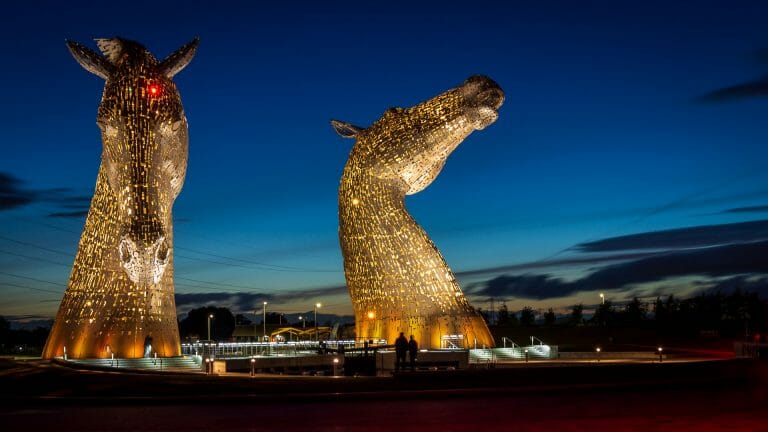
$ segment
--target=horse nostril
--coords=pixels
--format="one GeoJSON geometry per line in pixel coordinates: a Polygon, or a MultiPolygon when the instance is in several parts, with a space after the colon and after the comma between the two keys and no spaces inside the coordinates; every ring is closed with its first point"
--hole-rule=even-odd
{"type": "Polygon", "coordinates": [[[120,261],[125,264],[129,264],[133,260],[133,256],[130,245],[133,244],[131,240],[127,238],[123,238],[120,243],[118,249],[119,253],[120,261]]]}
{"type": "Polygon", "coordinates": [[[482,92],[478,96],[478,101],[481,105],[485,105],[497,109],[501,106],[504,100],[504,94],[500,89],[496,88],[491,88],[482,92]]]}
{"type": "Polygon", "coordinates": [[[155,256],[157,262],[164,264],[168,260],[169,254],[169,248],[167,243],[164,237],[161,237],[158,242],[156,249],[155,256]]]}

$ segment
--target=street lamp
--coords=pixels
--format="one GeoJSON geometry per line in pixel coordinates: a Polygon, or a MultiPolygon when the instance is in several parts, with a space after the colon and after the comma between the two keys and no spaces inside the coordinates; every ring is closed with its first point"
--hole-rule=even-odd
{"type": "Polygon", "coordinates": [[[213,314],[209,314],[207,322],[208,335],[208,339],[210,342],[211,338],[211,321],[214,317],[214,315],[213,314]]]}
{"type": "Polygon", "coordinates": [[[266,340],[266,314],[267,304],[268,304],[265,300],[263,303],[263,341],[266,340]]]}
{"type": "Polygon", "coordinates": [[[315,338],[317,342],[319,340],[318,335],[317,315],[317,309],[321,307],[321,302],[320,304],[319,302],[315,304],[314,313],[314,318],[315,334],[315,338]]]}
{"type": "Polygon", "coordinates": [[[601,299],[601,304],[605,305],[605,297],[604,293],[600,293],[599,295],[601,299]]]}
{"type": "Polygon", "coordinates": [[[658,347],[658,351],[659,361],[661,364],[662,360],[662,355],[663,349],[662,347],[658,347]]]}
{"type": "Polygon", "coordinates": [[[597,358],[597,362],[600,362],[600,355],[601,349],[602,348],[598,347],[596,349],[597,358]]]}

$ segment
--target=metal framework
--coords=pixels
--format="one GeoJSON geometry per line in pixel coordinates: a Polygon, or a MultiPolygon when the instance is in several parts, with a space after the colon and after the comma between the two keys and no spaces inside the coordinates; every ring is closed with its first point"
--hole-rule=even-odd
{"type": "Polygon", "coordinates": [[[438,176],[449,154],[473,131],[483,129],[497,119],[497,110],[503,102],[504,94],[498,85],[487,77],[473,76],[459,86],[411,108],[392,108],[368,128],[361,128],[345,122],[331,121],[340,136],[357,139],[342,175],[339,193],[340,242],[344,261],[346,281],[355,312],[357,337],[393,341],[400,332],[415,336],[423,348],[439,348],[445,335],[460,335],[466,346],[494,346],[494,341],[484,321],[468,302],[443,257],[427,235],[406,210],[404,196],[422,191],[438,176]]]}
{"type": "Polygon", "coordinates": [[[69,50],[82,67],[106,81],[96,121],[102,133],[103,150],[95,190],[66,291],[43,353],[43,358],[67,355],[74,358],[141,357],[148,354],[147,345],[151,339],[151,351],[160,356],[176,356],[181,353],[174,297],[172,206],[183,185],[187,167],[188,131],[180,96],[171,78],[190,62],[197,48],[197,38],[183,46],[160,62],[140,44],[120,38],[96,40],[102,55],[76,42],[67,42],[69,50]]]}

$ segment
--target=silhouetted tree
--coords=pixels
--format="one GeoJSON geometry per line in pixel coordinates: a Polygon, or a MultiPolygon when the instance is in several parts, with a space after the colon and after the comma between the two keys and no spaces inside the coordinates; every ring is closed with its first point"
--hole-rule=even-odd
{"type": "Polygon", "coordinates": [[[583,323],[583,304],[573,305],[569,320],[569,324],[575,326],[581,326],[583,323]]]}
{"type": "Polygon", "coordinates": [[[512,326],[519,326],[520,324],[520,322],[516,313],[512,312],[510,312],[509,315],[509,325],[512,326]]]}
{"type": "Polygon", "coordinates": [[[235,326],[235,319],[229,308],[219,308],[211,306],[201,308],[193,309],[187,315],[179,324],[181,337],[184,338],[192,336],[196,336],[202,339],[207,338],[207,332],[208,316],[212,314],[214,317],[211,321],[211,338],[214,340],[230,340],[235,326]]]}
{"type": "Polygon", "coordinates": [[[526,306],[521,310],[520,315],[520,324],[523,326],[532,326],[535,322],[536,311],[532,307],[526,306]]]}
{"type": "Polygon", "coordinates": [[[623,315],[623,319],[625,323],[630,324],[636,324],[646,319],[647,309],[645,305],[635,296],[632,301],[626,304],[624,310],[623,315]]]}
{"type": "Polygon", "coordinates": [[[502,326],[509,325],[510,323],[510,314],[506,305],[507,304],[503,304],[499,307],[497,315],[497,325],[502,326]]]}
{"type": "Polygon", "coordinates": [[[247,325],[251,325],[254,323],[248,318],[242,314],[237,314],[236,313],[235,318],[236,325],[243,325],[243,326],[247,325]]]}
{"type": "Polygon", "coordinates": [[[599,304],[592,318],[593,323],[599,326],[609,326],[613,324],[614,319],[615,315],[615,311],[614,307],[611,302],[606,300],[604,303],[599,304]]]}
{"type": "Polygon", "coordinates": [[[556,315],[553,309],[549,308],[543,315],[544,319],[544,324],[550,326],[556,323],[556,315]]]}
{"type": "Polygon", "coordinates": [[[0,315],[0,352],[6,353],[25,354],[40,354],[50,332],[50,329],[45,327],[37,327],[31,330],[27,329],[12,329],[10,322],[0,315]]]}

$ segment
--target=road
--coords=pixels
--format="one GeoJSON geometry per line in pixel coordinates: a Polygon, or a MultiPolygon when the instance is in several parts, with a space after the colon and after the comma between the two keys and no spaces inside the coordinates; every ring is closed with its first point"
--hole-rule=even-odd
{"type": "MultiPolygon", "coordinates": [[[[55,384],[23,400],[10,397],[14,390],[6,387],[0,413],[2,431],[300,431],[602,431],[768,431],[768,388],[764,366],[750,373],[750,380],[713,379],[660,381],[650,385],[628,378],[615,385],[611,382],[639,368],[601,368],[595,372],[612,372],[610,378],[594,385],[582,383],[561,385],[517,386],[512,382],[494,386],[453,388],[434,382],[384,379],[357,382],[361,385],[347,387],[330,385],[345,379],[299,380],[243,380],[249,387],[241,388],[235,378],[208,381],[176,377],[132,376],[121,374],[66,374],[56,369],[41,368],[43,380],[32,380],[33,367],[14,374],[16,390],[21,393],[25,381],[39,385],[50,378],[62,380],[68,389],[79,387],[77,383],[88,378],[87,393],[58,393],[55,384]],[[114,383],[128,377],[142,390],[138,394],[114,383]],[[181,390],[154,389],[151,385],[169,386],[183,379],[181,390]],[[108,397],[116,389],[123,389],[124,395],[108,397]],[[229,394],[223,394],[216,389],[229,389],[229,394]],[[315,386],[302,393],[303,386],[315,386]]],[[[585,374],[588,369],[571,369],[570,374],[585,374]]],[[[540,371],[549,377],[555,371],[540,371]]],[[[678,374],[681,369],[666,369],[678,374]]]]}

